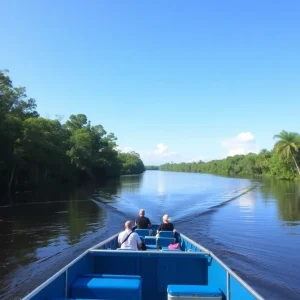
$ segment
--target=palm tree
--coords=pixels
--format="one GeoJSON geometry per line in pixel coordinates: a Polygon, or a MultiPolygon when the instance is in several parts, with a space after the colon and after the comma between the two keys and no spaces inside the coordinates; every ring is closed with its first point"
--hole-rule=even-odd
{"type": "Polygon", "coordinates": [[[297,163],[295,159],[295,154],[296,152],[297,154],[300,149],[300,136],[298,133],[292,132],[288,132],[284,130],[283,130],[278,134],[274,135],[274,139],[278,139],[280,140],[276,142],[274,146],[274,151],[283,157],[289,158],[291,155],[293,159],[299,174],[300,174],[300,171],[297,163]]]}

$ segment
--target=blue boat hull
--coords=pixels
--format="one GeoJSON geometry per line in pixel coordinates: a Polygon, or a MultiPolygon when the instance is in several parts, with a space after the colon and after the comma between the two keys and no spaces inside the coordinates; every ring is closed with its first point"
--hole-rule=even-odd
{"type": "MultiPolygon", "coordinates": [[[[176,238],[181,247],[181,251],[167,251],[155,249],[144,251],[115,251],[118,247],[118,234],[89,249],[24,298],[22,300],[49,300],[72,299],[120,299],[153,300],[180,299],[181,295],[192,293],[195,299],[216,299],[237,300],[264,299],[258,294],[213,254],[205,248],[191,240],[182,234],[176,231],[176,238]],[[175,294],[171,295],[173,290],[175,294]]],[[[154,232],[157,227],[153,226],[154,232]]]]}

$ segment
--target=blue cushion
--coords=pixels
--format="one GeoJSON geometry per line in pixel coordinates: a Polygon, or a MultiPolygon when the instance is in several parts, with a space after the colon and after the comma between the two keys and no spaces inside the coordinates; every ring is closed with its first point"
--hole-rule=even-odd
{"type": "MultiPolygon", "coordinates": [[[[65,298],[59,297],[61,298],[49,298],[51,299],[47,298],[50,300],[96,300],[93,298],[94,299],[80,298],[65,298]]],[[[96,299],[99,300],[108,300],[106,299],[96,299]]]]}
{"type": "Polygon", "coordinates": [[[79,278],[72,284],[71,289],[71,296],[75,298],[92,298],[101,299],[105,298],[112,299],[125,299],[140,300],[142,293],[142,285],[140,276],[130,275],[122,275],[118,276],[104,275],[104,277],[83,277],[79,278]]]}
{"type": "Polygon", "coordinates": [[[80,278],[84,277],[95,278],[109,278],[126,279],[138,279],[142,278],[138,275],[131,275],[115,274],[85,274],[80,278]]]}
{"type": "Polygon", "coordinates": [[[143,237],[148,236],[150,235],[150,231],[147,229],[135,229],[135,231],[138,235],[143,237]]]}
{"type": "Polygon", "coordinates": [[[159,233],[159,237],[167,237],[174,238],[174,234],[173,231],[160,231],[159,233]]]}
{"type": "Polygon", "coordinates": [[[147,250],[157,249],[157,246],[155,245],[148,245],[147,243],[147,250]]]}
{"type": "Polygon", "coordinates": [[[175,238],[162,237],[158,237],[160,238],[157,238],[157,245],[161,247],[168,247],[170,244],[174,244],[175,242],[175,238]]]}
{"type": "Polygon", "coordinates": [[[168,285],[168,289],[167,290],[169,295],[172,296],[191,296],[189,295],[198,296],[203,296],[218,297],[222,297],[222,293],[221,293],[220,289],[214,287],[203,285],[168,285]]]}
{"type": "Polygon", "coordinates": [[[146,236],[145,239],[145,243],[147,246],[150,245],[156,245],[156,237],[152,236],[146,236]]]}
{"type": "MultiPolygon", "coordinates": [[[[86,299],[80,298],[65,298],[59,297],[61,298],[49,298],[51,299],[47,298],[50,300],[94,300],[96,299],[88,299],[84,298],[86,299]]],[[[102,299],[98,299],[96,300],[101,300],[102,299]]],[[[102,300],[106,300],[108,299],[104,299],[102,300]]]]}
{"type": "Polygon", "coordinates": [[[118,248],[115,250],[125,250],[138,251],[137,249],[127,248],[118,248]]]}

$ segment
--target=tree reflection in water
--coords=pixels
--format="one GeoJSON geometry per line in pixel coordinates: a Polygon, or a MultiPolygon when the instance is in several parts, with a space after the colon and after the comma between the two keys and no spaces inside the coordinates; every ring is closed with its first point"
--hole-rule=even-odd
{"type": "Polygon", "coordinates": [[[300,217],[300,186],[299,182],[279,180],[271,180],[273,179],[268,180],[264,179],[261,188],[262,196],[266,202],[270,201],[274,198],[276,199],[278,206],[279,217],[284,221],[288,221],[288,225],[294,226],[299,225],[300,217]]]}

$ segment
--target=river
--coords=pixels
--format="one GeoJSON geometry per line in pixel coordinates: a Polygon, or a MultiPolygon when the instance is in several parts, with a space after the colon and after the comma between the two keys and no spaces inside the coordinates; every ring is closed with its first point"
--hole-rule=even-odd
{"type": "Polygon", "coordinates": [[[121,230],[125,221],[129,219],[133,220],[140,208],[146,208],[146,214],[153,223],[160,223],[162,215],[169,214],[176,228],[212,251],[232,269],[237,273],[266,299],[300,299],[300,183],[287,181],[242,179],[221,177],[207,174],[148,171],[141,175],[124,176],[119,179],[100,184],[95,188],[82,188],[66,192],[51,191],[43,195],[33,195],[29,194],[20,196],[25,204],[17,204],[12,207],[0,207],[0,299],[19,299],[45,280],[89,247],[121,230]]]}

